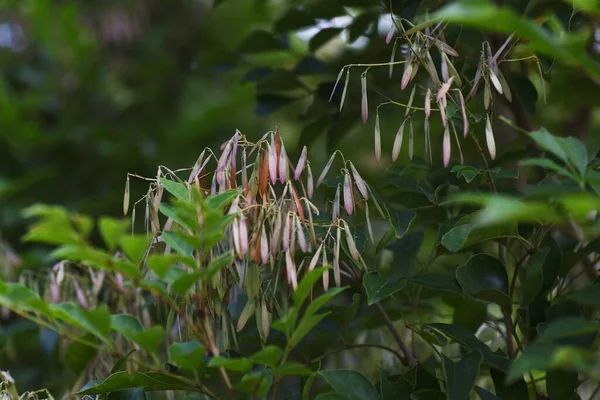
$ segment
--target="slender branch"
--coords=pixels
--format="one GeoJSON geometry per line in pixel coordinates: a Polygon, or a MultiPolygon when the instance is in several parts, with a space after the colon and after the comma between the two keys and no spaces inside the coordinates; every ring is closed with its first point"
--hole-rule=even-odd
{"type": "Polygon", "coordinates": [[[490,169],[489,164],[485,155],[484,151],[475,135],[471,134],[472,135],[469,135],[473,140],[480,154],[484,164],[488,177],[489,184],[491,189],[493,193],[497,193],[497,189],[496,188],[494,179],[490,169]]]}
{"type": "Polygon", "coordinates": [[[413,353],[409,350],[389,316],[382,306],[378,303],[374,304],[383,318],[385,323],[401,350],[404,355],[403,363],[408,366],[412,367],[416,366],[418,362],[413,353]]]}
{"type": "Polygon", "coordinates": [[[400,353],[393,349],[384,345],[378,344],[351,344],[343,347],[326,353],[310,361],[311,364],[338,353],[340,352],[357,348],[378,348],[386,351],[392,354],[402,362],[404,363],[406,360],[400,353]]]}

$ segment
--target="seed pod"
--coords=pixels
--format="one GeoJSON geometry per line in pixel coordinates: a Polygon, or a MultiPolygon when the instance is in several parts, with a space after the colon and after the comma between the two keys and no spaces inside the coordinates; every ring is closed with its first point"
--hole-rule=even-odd
{"type": "Polygon", "coordinates": [[[340,185],[338,184],[336,191],[336,192],[333,205],[332,220],[334,223],[339,218],[340,202],[340,185]]]}
{"type": "Polygon", "coordinates": [[[283,233],[283,250],[287,252],[289,250],[290,244],[290,240],[292,231],[291,220],[289,214],[285,216],[284,228],[283,233]]]}
{"type": "Polygon", "coordinates": [[[413,85],[407,106],[405,110],[405,117],[407,117],[410,112],[413,102],[416,91],[416,85],[413,85]]]}
{"type": "Polygon", "coordinates": [[[342,68],[338,74],[335,84],[329,99],[329,101],[330,103],[332,99],[341,78],[345,70],[345,68],[342,68]]]}
{"type": "Polygon", "coordinates": [[[425,97],[425,105],[424,103],[425,115],[428,120],[429,119],[431,111],[431,91],[428,87],[425,97]]]}
{"type": "Polygon", "coordinates": [[[348,224],[346,222],[344,225],[345,234],[347,243],[350,253],[354,260],[359,260],[360,258],[360,254],[357,248],[353,238],[348,224]]]}
{"type": "Polygon", "coordinates": [[[386,36],[386,44],[389,44],[391,41],[394,35],[395,31],[395,25],[392,25],[392,26],[388,32],[386,36]]]}
{"type": "Polygon", "coordinates": [[[442,57],[443,56],[447,54],[450,55],[454,57],[458,57],[459,53],[453,48],[443,41],[436,38],[430,38],[433,39],[434,43],[442,53],[442,57]]]}
{"type": "Polygon", "coordinates": [[[298,180],[303,170],[306,163],[307,157],[307,146],[304,146],[300,157],[295,170],[294,176],[294,180],[298,180]]]}
{"type": "Polygon", "coordinates": [[[450,160],[451,152],[451,148],[450,135],[449,128],[450,127],[446,126],[443,137],[443,163],[445,168],[448,167],[449,162],[450,160]]]}
{"type": "Polygon", "coordinates": [[[362,95],[361,102],[361,111],[363,123],[365,123],[368,119],[368,109],[367,88],[367,84],[366,75],[364,72],[361,76],[361,91],[362,95]]]}
{"type": "Polygon", "coordinates": [[[354,181],[362,197],[367,201],[369,197],[368,193],[368,189],[366,183],[360,175],[352,162],[349,162],[350,167],[354,181]]]}
{"type": "Polygon", "coordinates": [[[279,178],[281,183],[285,183],[289,178],[289,172],[288,160],[284,145],[282,142],[279,160],[279,178]]]}
{"type": "MultiPolygon", "coordinates": [[[[327,291],[329,286],[329,269],[326,269],[324,273],[323,274],[322,279],[323,287],[324,291],[327,291]]],[[[322,259],[322,265],[327,267],[328,263],[328,262],[326,254],[326,250],[327,249],[323,248],[322,259]]]]}
{"type": "Polygon", "coordinates": [[[486,80],[485,79],[484,92],[484,106],[485,110],[489,110],[490,106],[491,98],[491,92],[488,81],[486,80]]]}
{"type": "Polygon", "coordinates": [[[234,135],[233,139],[233,143],[231,155],[231,165],[232,169],[234,172],[233,176],[235,177],[235,173],[237,164],[236,163],[236,159],[238,147],[238,143],[240,134],[239,130],[236,130],[236,132],[234,135]]]}
{"type": "Polygon", "coordinates": [[[313,177],[310,165],[308,165],[307,170],[307,194],[309,199],[313,199],[312,198],[314,192],[314,188],[313,177]]]}
{"type": "Polygon", "coordinates": [[[52,302],[56,304],[60,302],[60,288],[56,281],[56,280],[53,274],[51,274],[50,277],[51,281],[50,285],[50,289],[52,302]]]}
{"type": "Polygon", "coordinates": [[[318,187],[322,182],[325,178],[327,173],[331,167],[335,157],[336,153],[334,152],[328,161],[320,175],[317,181],[316,186],[318,187]]]}
{"type": "Polygon", "coordinates": [[[442,56],[445,60],[446,62],[446,66],[448,70],[449,76],[454,77],[454,81],[457,86],[462,86],[462,80],[456,69],[446,54],[442,54],[442,56]]]}
{"type": "Polygon", "coordinates": [[[120,293],[124,293],[125,292],[124,285],[124,279],[122,274],[120,273],[116,273],[115,276],[115,280],[117,288],[117,289],[120,293]]]}
{"type": "Polygon", "coordinates": [[[394,65],[395,59],[396,50],[397,45],[397,41],[394,41],[389,63],[389,78],[391,79],[392,77],[395,64],[394,65]]]}
{"type": "Polygon", "coordinates": [[[512,102],[512,93],[509,85],[501,71],[497,70],[497,76],[499,80],[503,90],[504,95],[509,102],[512,102]]]}
{"type": "Polygon", "coordinates": [[[249,318],[253,316],[255,311],[255,304],[254,300],[248,299],[245,306],[240,314],[236,328],[237,333],[238,332],[242,331],[249,319],[249,318]]]}
{"type": "Polygon", "coordinates": [[[412,119],[409,119],[409,150],[408,148],[409,155],[409,159],[412,160],[413,159],[414,145],[414,132],[413,128],[412,119]]]}
{"type": "Polygon", "coordinates": [[[492,69],[489,69],[489,76],[492,83],[495,88],[498,92],[498,93],[502,95],[503,93],[503,89],[501,84],[498,78],[492,69]]]}
{"type": "Polygon", "coordinates": [[[425,118],[424,123],[425,143],[425,150],[426,154],[429,158],[429,163],[431,166],[432,162],[431,139],[430,136],[430,127],[429,120],[425,118]]]}
{"type": "Polygon", "coordinates": [[[88,301],[83,290],[80,286],[77,280],[73,279],[73,284],[75,288],[77,298],[79,303],[83,308],[88,309],[90,306],[88,301]]]}
{"type": "MultiPolygon", "coordinates": [[[[259,156],[261,157],[257,157],[260,163],[258,167],[259,173],[259,178],[258,191],[261,197],[265,196],[267,192],[268,183],[269,179],[269,163],[267,157],[269,155],[265,156],[265,151],[261,149],[259,152],[259,156]]],[[[245,182],[245,186],[247,187],[247,182],[245,182]]]]}
{"type": "Polygon", "coordinates": [[[123,210],[125,217],[127,214],[129,209],[130,195],[130,180],[129,176],[127,176],[126,181],[124,196],[123,203],[123,210]]]}
{"type": "Polygon", "coordinates": [[[261,302],[261,314],[262,323],[261,325],[264,337],[266,338],[269,336],[270,326],[271,313],[269,312],[267,308],[265,299],[263,298],[261,302]]]}
{"type": "Polygon", "coordinates": [[[294,292],[296,290],[298,286],[297,277],[297,272],[289,251],[287,252],[286,253],[286,270],[288,277],[288,281],[291,285],[294,292]]]}
{"type": "Polygon", "coordinates": [[[392,153],[392,161],[394,162],[397,160],[400,153],[403,141],[403,140],[405,121],[403,121],[398,130],[394,141],[392,153]]]}
{"type": "Polygon", "coordinates": [[[375,243],[374,238],[371,222],[369,214],[368,202],[365,202],[365,210],[366,220],[368,231],[369,237],[372,243],[375,243]]]}
{"type": "Polygon", "coordinates": [[[486,119],[486,140],[489,153],[491,158],[495,160],[496,154],[496,147],[493,133],[492,126],[490,119],[490,118],[489,114],[486,119]]]}
{"type": "Polygon", "coordinates": [[[440,56],[441,62],[441,72],[443,81],[445,82],[449,80],[449,76],[447,62],[446,58],[443,56],[443,52],[441,58],[440,56]]]}
{"type": "Polygon", "coordinates": [[[295,219],[296,223],[297,241],[302,251],[306,253],[308,250],[307,242],[304,233],[303,228],[298,218],[295,219]]]}
{"type": "Polygon", "coordinates": [[[433,82],[436,87],[440,87],[441,83],[439,79],[438,73],[430,53],[428,51],[426,54],[426,63],[429,69],[430,76],[433,82]]]}
{"type": "Polygon", "coordinates": [[[232,145],[231,141],[228,141],[222,154],[220,158],[219,159],[216,170],[217,178],[217,183],[219,184],[223,184],[223,172],[227,163],[229,160],[229,156],[232,149],[232,145]]]}
{"type": "Polygon", "coordinates": [[[380,162],[381,156],[381,136],[379,119],[379,115],[377,112],[376,118],[374,134],[375,136],[374,140],[375,144],[375,157],[377,162],[380,162]]]}
{"type": "Polygon", "coordinates": [[[311,259],[310,264],[309,262],[308,270],[309,272],[313,270],[316,266],[318,262],[320,254],[323,248],[323,244],[321,244],[311,259]]]}
{"type": "Polygon", "coordinates": [[[469,124],[467,114],[464,97],[463,96],[461,91],[460,90],[458,91],[459,95],[460,103],[463,122],[463,134],[465,138],[468,134],[469,130],[469,124]]]}
{"type": "Polygon", "coordinates": [[[445,98],[447,93],[451,86],[454,80],[454,77],[450,77],[449,80],[444,83],[438,91],[436,97],[437,101],[439,101],[443,98],[445,98]]]}
{"type": "Polygon", "coordinates": [[[275,217],[274,225],[272,233],[271,242],[271,252],[272,256],[276,256],[278,254],[281,241],[282,219],[282,215],[278,213],[275,217]]]}
{"type": "Polygon", "coordinates": [[[269,175],[272,186],[276,183],[277,179],[277,157],[275,153],[275,147],[271,144],[272,145],[267,144],[268,152],[268,159],[269,175]]]}
{"type": "Polygon", "coordinates": [[[247,226],[246,222],[246,218],[242,215],[239,219],[239,225],[240,243],[241,251],[240,258],[242,258],[247,252],[249,245],[247,226]]]}
{"type": "Polygon", "coordinates": [[[350,68],[348,68],[345,80],[344,86],[340,103],[339,111],[341,112],[341,111],[343,107],[347,91],[350,75],[350,68]]]}
{"type": "Polygon", "coordinates": [[[353,209],[353,205],[352,184],[351,179],[349,174],[347,172],[344,177],[343,192],[344,201],[344,205],[346,212],[348,215],[352,215],[353,209]]]}
{"type": "Polygon", "coordinates": [[[341,241],[341,230],[338,226],[336,234],[336,238],[334,258],[333,264],[334,270],[334,280],[337,287],[341,286],[341,273],[339,261],[341,241]]]}
{"type": "Polygon", "coordinates": [[[263,224],[261,232],[260,248],[261,256],[261,260],[263,264],[267,264],[267,263],[269,259],[269,245],[268,238],[266,232],[265,226],[263,224]]]}
{"type": "Polygon", "coordinates": [[[401,81],[401,89],[404,90],[407,86],[412,76],[414,66],[410,60],[406,65],[401,81]]]}
{"type": "Polygon", "coordinates": [[[438,101],[438,107],[440,111],[440,114],[442,122],[443,127],[446,127],[447,122],[446,111],[446,99],[447,98],[443,97],[438,101]]]}

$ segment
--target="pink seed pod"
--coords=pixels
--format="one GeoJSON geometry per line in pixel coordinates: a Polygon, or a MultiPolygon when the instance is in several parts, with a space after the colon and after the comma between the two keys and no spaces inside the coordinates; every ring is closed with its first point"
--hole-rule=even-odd
{"type": "Polygon", "coordinates": [[[344,203],[345,210],[348,215],[352,215],[353,209],[353,203],[352,184],[350,176],[347,172],[344,177],[343,191],[344,203]]]}
{"type": "Polygon", "coordinates": [[[428,88],[426,93],[425,98],[424,110],[426,118],[429,119],[431,112],[431,89],[428,88]]]}
{"type": "Polygon", "coordinates": [[[300,157],[294,172],[294,180],[298,180],[305,166],[307,158],[307,148],[308,147],[304,146],[300,157]]]}
{"type": "Polygon", "coordinates": [[[446,126],[443,137],[443,161],[444,167],[448,167],[450,159],[451,153],[451,148],[450,135],[449,128],[450,127],[446,126]]]}
{"type": "Polygon", "coordinates": [[[267,145],[268,151],[268,157],[269,175],[271,184],[273,185],[276,183],[277,179],[277,156],[275,152],[276,151],[274,146],[272,145],[267,145]]]}

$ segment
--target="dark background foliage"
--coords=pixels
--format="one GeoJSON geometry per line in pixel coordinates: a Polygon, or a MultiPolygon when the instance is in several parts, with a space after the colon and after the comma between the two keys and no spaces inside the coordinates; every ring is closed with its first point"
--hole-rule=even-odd
{"type": "MultiPolygon", "coordinates": [[[[369,93],[372,113],[367,125],[360,121],[360,79],[358,71],[352,74],[343,112],[337,111],[342,92],[338,89],[328,102],[339,70],[346,64],[388,62],[392,48],[383,40],[391,24],[389,13],[409,19],[450,2],[440,1],[399,0],[389,1],[357,0],[268,1],[258,0],[96,1],[0,0],[0,232],[2,241],[17,253],[22,262],[16,262],[7,246],[0,266],[7,277],[16,277],[17,271],[49,266],[45,250],[20,243],[28,222],[19,216],[21,209],[35,202],[62,204],[70,209],[95,216],[120,214],[126,172],[153,177],[159,164],[174,169],[192,166],[203,147],[217,148],[237,130],[255,139],[278,124],[294,161],[305,144],[320,166],[336,148],[352,159],[370,182],[381,183],[388,177],[382,173],[391,165],[389,153],[404,110],[389,106],[380,107],[384,154],[383,163],[376,164],[373,152],[374,106],[390,99],[406,103],[410,90],[400,90],[400,67],[389,80],[387,66],[369,73],[369,93]]],[[[583,140],[594,155],[600,146],[600,112],[600,88],[582,70],[542,56],[546,98],[534,62],[523,62],[507,71],[506,76],[515,91],[513,103],[500,102],[495,106],[518,126],[528,131],[544,126],[557,135],[574,135],[583,140]]],[[[52,385],[56,374],[55,335],[45,330],[41,337],[28,321],[12,320],[0,328],[0,369],[8,368],[29,388],[52,385]]],[[[515,0],[503,2],[532,18],[542,17],[551,9],[565,29],[585,23],[598,30],[597,24],[573,14],[568,2],[515,0]]],[[[471,47],[464,57],[466,75],[474,76],[482,41],[489,40],[497,49],[508,35],[486,33],[476,27],[450,27],[448,41],[458,38],[471,47]]],[[[527,138],[507,125],[498,125],[496,130],[499,153],[497,164],[515,168],[514,160],[522,154],[527,138]]],[[[417,231],[392,244],[397,265],[405,252],[416,253],[422,240],[417,231]]],[[[441,165],[441,127],[432,124],[435,164],[441,165]]],[[[588,33],[584,45],[590,56],[598,60],[600,42],[588,33]]],[[[516,189],[526,187],[531,177],[522,174],[518,181],[508,183],[516,189]]],[[[132,185],[133,197],[138,198],[147,187],[132,185]]],[[[464,309],[481,313],[476,305],[464,303],[464,309]]],[[[403,194],[403,205],[411,207],[411,195],[403,194]]],[[[476,155],[476,150],[468,144],[464,154],[476,155]]],[[[397,165],[409,165],[405,153],[397,165]]],[[[398,317],[402,310],[398,306],[389,313],[398,317]]],[[[466,317],[463,326],[475,329],[466,317]]],[[[323,350],[316,346],[311,357],[323,350]]],[[[424,73],[416,81],[426,81],[424,73]]]]}

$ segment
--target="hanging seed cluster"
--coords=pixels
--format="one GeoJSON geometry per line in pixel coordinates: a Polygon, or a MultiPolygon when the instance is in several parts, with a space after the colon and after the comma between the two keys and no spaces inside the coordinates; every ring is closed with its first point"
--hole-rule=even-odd
{"type": "MultiPolygon", "coordinates": [[[[237,191],[226,213],[233,220],[223,241],[216,246],[215,257],[227,253],[235,255],[232,264],[213,279],[213,285],[223,298],[231,280],[237,281],[257,302],[249,301],[243,311],[236,329],[241,330],[252,314],[262,315],[259,326],[263,325],[263,334],[268,335],[272,302],[265,299],[265,292],[275,293],[275,286],[283,280],[293,292],[298,287],[299,275],[320,266],[328,266],[331,270],[323,274],[322,285],[326,291],[332,284],[340,287],[344,256],[355,266],[365,266],[355,242],[353,231],[346,219],[361,209],[366,213],[369,237],[373,240],[373,232],[369,215],[369,201],[375,205],[381,216],[385,217],[383,210],[372,195],[369,187],[353,163],[337,151],[331,156],[315,182],[307,148],[303,148],[298,160],[291,161],[280,133],[278,129],[262,137],[257,143],[251,143],[239,131],[221,147],[221,154],[215,154],[208,148],[200,155],[184,185],[197,189],[204,197],[214,196],[229,190],[237,191]],[[326,179],[337,158],[342,160],[342,180],[336,187],[333,201],[328,201],[326,207],[331,213],[331,219],[323,219],[318,208],[313,202],[314,192],[326,179]],[[261,279],[261,270],[280,278],[266,284],[261,279]]],[[[158,223],[158,210],[163,192],[160,182],[164,170],[173,178],[176,173],[161,167],[146,197],[145,224],[159,239],[164,232],[174,229],[174,222],[171,218],[161,227],[158,223]]],[[[128,213],[129,197],[129,181],[127,181],[123,209],[128,213]]]]}
{"type": "MultiPolygon", "coordinates": [[[[489,43],[484,43],[478,67],[470,90],[465,98],[462,91],[463,79],[451,60],[460,54],[445,41],[443,21],[433,28],[427,27],[421,30],[414,26],[406,32],[401,24],[408,21],[394,21],[394,25],[385,38],[387,44],[394,42],[390,62],[381,64],[353,64],[345,66],[338,75],[333,93],[344,75],[345,79],[340,106],[340,112],[344,104],[350,73],[352,67],[367,67],[361,74],[361,113],[363,122],[367,122],[369,116],[368,87],[367,75],[370,68],[388,65],[390,80],[393,76],[394,66],[401,64],[404,68],[400,81],[400,87],[403,91],[415,78],[420,70],[424,70],[429,78],[426,89],[421,87],[423,98],[423,107],[414,105],[417,85],[413,85],[407,105],[391,101],[383,104],[395,104],[405,108],[404,118],[396,134],[392,150],[392,161],[396,161],[402,149],[406,128],[408,128],[408,156],[411,161],[414,155],[414,144],[415,136],[412,119],[423,113],[423,136],[426,159],[433,163],[430,121],[433,111],[438,113],[443,127],[442,142],[442,155],[444,168],[450,164],[452,149],[452,137],[454,137],[461,164],[464,160],[456,125],[462,125],[463,137],[467,137],[470,131],[469,112],[466,105],[468,101],[474,98],[482,79],[484,84],[483,102],[486,111],[485,122],[485,139],[490,158],[496,158],[496,148],[492,124],[493,101],[496,94],[503,95],[510,103],[512,99],[511,90],[499,67],[499,60],[511,42],[512,36],[493,56],[489,43]],[[448,118],[448,103],[454,104],[456,110],[460,110],[460,118],[448,118]],[[395,61],[399,42],[405,50],[405,60],[395,61]],[[439,58],[439,71],[432,55],[436,51],[439,58]]],[[[381,158],[381,132],[378,112],[376,113],[374,134],[375,158],[379,162],[381,158]]]]}

